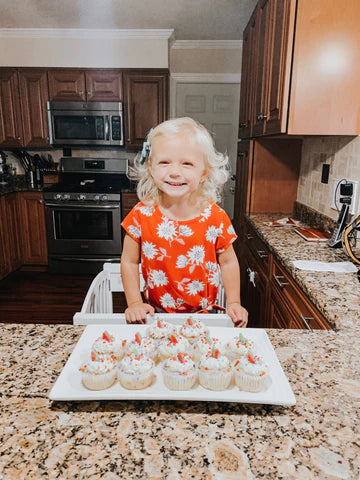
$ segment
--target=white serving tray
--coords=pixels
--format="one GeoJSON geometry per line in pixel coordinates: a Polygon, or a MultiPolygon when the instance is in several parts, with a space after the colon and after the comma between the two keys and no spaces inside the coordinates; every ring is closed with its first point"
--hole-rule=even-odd
{"type": "MultiPolygon", "coordinates": [[[[151,386],[143,390],[128,390],[122,387],[118,381],[109,389],[98,391],[92,391],[85,388],[81,382],[81,373],[78,368],[89,360],[91,347],[96,338],[100,336],[105,329],[118,338],[133,339],[137,331],[144,335],[147,325],[89,325],[85,329],[49,395],[49,399],[58,401],[111,400],[176,400],[229,402],[267,404],[290,406],[296,403],[295,396],[279,362],[273,347],[264,329],[237,329],[225,327],[210,326],[210,334],[223,340],[227,340],[238,334],[241,330],[245,336],[253,341],[255,345],[255,352],[261,355],[269,366],[271,378],[271,384],[266,391],[255,393],[241,391],[233,382],[228,389],[223,391],[210,391],[197,384],[191,390],[183,391],[171,391],[165,387],[162,379],[161,366],[157,365],[155,369],[156,378],[151,386]]],[[[181,323],[185,318],[178,315],[172,319],[167,314],[167,320],[175,324],[181,323]]],[[[203,315],[201,320],[210,325],[213,321],[206,321],[203,315]]],[[[221,315],[222,320],[225,324],[226,315],[221,315]]]]}

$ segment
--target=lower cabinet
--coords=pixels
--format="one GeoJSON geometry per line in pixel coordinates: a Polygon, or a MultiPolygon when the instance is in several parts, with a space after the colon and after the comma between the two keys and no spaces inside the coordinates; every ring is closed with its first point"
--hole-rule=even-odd
{"type": "Polygon", "coordinates": [[[21,266],[22,264],[22,251],[20,241],[20,232],[18,219],[19,215],[18,201],[18,197],[16,193],[12,193],[1,197],[0,200],[1,225],[0,230],[0,247],[1,251],[0,258],[0,278],[4,277],[21,266]]]}

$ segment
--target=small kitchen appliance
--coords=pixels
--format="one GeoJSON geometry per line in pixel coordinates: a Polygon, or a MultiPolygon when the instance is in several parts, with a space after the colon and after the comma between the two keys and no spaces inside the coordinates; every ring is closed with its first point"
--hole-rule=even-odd
{"type": "Polygon", "coordinates": [[[350,209],[351,199],[353,192],[353,188],[351,183],[340,184],[340,203],[342,203],[342,207],[334,230],[331,238],[328,243],[328,246],[334,248],[340,248],[342,245],[342,233],[346,226],[348,222],[349,211],[350,209]]]}
{"type": "Polygon", "coordinates": [[[104,159],[63,157],[60,162],[59,183],[44,189],[45,213],[48,248],[49,273],[72,274],[88,274],[98,273],[102,268],[104,262],[119,262],[122,244],[121,237],[121,192],[130,187],[130,182],[126,176],[128,160],[109,158],[104,159]]]}
{"type": "Polygon", "coordinates": [[[103,146],[124,146],[123,123],[123,104],[119,102],[57,102],[47,102],[48,119],[50,138],[50,143],[54,145],[71,146],[92,146],[96,145],[103,146]]]}
{"type": "Polygon", "coordinates": [[[7,156],[4,151],[0,151],[0,184],[4,185],[8,183],[8,181],[11,176],[11,174],[12,166],[6,163],[7,156]]]}

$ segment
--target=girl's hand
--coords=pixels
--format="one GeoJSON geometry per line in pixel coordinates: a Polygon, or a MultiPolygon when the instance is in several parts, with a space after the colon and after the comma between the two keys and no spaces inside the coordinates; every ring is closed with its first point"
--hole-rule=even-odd
{"type": "Polygon", "coordinates": [[[145,303],[139,302],[128,307],[125,311],[125,316],[126,322],[131,324],[134,323],[138,323],[142,324],[146,323],[146,317],[148,313],[153,316],[155,312],[154,308],[150,305],[145,303]]]}
{"type": "Polygon", "coordinates": [[[248,314],[247,310],[243,307],[242,307],[240,303],[232,303],[227,305],[226,313],[229,315],[233,322],[234,326],[235,327],[239,328],[240,327],[246,327],[246,326],[248,322],[248,314]]]}

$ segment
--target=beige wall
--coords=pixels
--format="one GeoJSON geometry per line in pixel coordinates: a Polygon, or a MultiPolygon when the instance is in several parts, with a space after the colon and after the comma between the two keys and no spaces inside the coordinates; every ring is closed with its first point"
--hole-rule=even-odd
{"type": "MultiPolygon", "coordinates": [[[[330,207],[333,191],[333,179],[338,178],[340,179],[345,178],[349,180],[360,181],[360,137],[350,137],[333,136],[329,137],[313,137],[304,139],[302,149],[302,157],[297,200],[302,203],[334,219],[338,217],[338,212],[330,207]],[[330,163],[330,169],[329,184],[321,184],[322,163],[330,163]]],[[[356,204],[356,215],[360,214],[359,192],[356,204]]]]}

